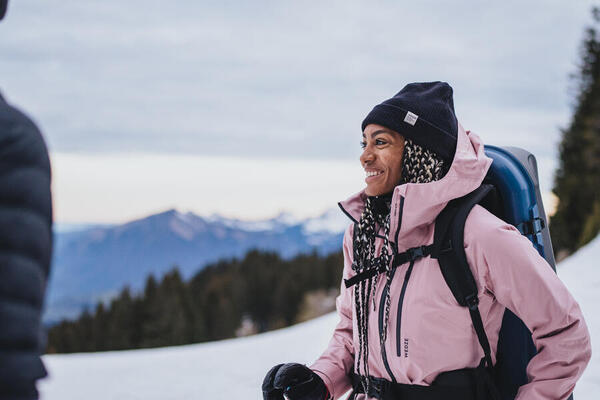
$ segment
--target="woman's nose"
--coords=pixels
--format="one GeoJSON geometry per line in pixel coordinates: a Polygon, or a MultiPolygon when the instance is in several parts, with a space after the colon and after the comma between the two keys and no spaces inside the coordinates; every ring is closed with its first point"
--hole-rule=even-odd
{"type": "Polygon", "coordinates": [[[361,153],[360,159],[361,165],[364,165],[373,161],[374,157],[374,154],[368,147],[364,149],[362,155],[361,153]]]}

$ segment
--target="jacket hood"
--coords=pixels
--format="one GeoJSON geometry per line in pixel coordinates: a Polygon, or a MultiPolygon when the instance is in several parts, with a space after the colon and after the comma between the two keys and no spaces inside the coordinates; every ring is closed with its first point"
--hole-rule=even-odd
{"type": "MultiPolygon", "coordinates": [[[[391,207],[390,236],[389,240],[398,246],[398,251],[408,248],[430,243],[424,243],[433,232],[433,224],[437,216],[451,200],[466,195],[481,185],[493,160],[485,155],[483,143],[479,136],[472,132],[466,131],[459,122],[458,129],[456,151],[449,170],[442,179],[427,183],[406,183],[396,186],[393,192],[391,207]]],[[[360,219],[367,197],[364,189],[338,204],[345,214],[355,222],[360,219]]]]}

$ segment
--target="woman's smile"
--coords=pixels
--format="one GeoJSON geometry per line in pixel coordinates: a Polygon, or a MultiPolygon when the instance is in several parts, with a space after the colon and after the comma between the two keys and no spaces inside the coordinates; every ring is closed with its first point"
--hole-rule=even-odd
{"type": "Polygon", "coordinates": [[[384,173],[383,171],[377,170],[365,170],[366,175],[365,182],[368,183],[372,181],[381,177],[384,173]]]}

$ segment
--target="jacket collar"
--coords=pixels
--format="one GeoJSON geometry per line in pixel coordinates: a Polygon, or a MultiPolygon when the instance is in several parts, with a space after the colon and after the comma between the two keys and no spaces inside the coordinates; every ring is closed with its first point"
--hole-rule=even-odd
{"type": "MultiPolygon", "coordinates": [[[[483,142],[477,134],[466,130],[458,122],[457,146],[453,161],[447,174],[440,180],[428,183],[407,183],[396,186],[393,193],[391,205],[390,241],[396,243],[398,251],[423,244],[428,240],[433,231],[433,225],[436,218],[450,200],[464,196],[479,187],[483,181],[493,160],[485,155],[483,142]]],[[[359,220],[365,205],[366,197],[364,189],[338,204],[347,216],[355,223],[359,220]]]]}

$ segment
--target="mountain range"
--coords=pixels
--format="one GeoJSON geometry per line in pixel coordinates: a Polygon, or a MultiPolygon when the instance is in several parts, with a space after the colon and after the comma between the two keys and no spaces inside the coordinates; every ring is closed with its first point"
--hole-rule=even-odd
{"type": "Polygon", "coordinates": [[[75,225],[57,224],[54,229],[55,237],[53,260],[44,319],[44,323],[53,323],[65,318],[74,318],[85,308],[92,310],[99,301],[107,301],[127,285],[134,292],[143,288],[146,278],[151,274],[158,278],[176,265],[184,278],[188,278],[205,266],[220,259],[242,257],[250,248],[278,252],[284,259],[312,251],[324,254],[341,249],[343,232],[349,221],[338,208],[328,211],[317,217],[300,220],[284,212],[269,220],[249,221],[227,218],[217,215],[202,217],[190,212],[182,213],[173,209],[119,225],[101,225],[81,224],[75,225]]]}

